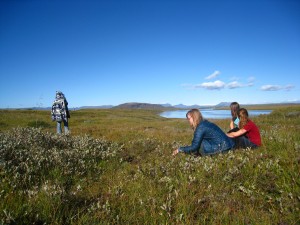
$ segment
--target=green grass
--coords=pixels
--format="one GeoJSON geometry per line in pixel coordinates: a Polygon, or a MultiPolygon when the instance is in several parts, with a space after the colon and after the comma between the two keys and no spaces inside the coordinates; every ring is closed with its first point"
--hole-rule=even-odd
{"type": "MultiPolygon", "coordinates": [[[[18,110],[0,110],[0,224],[299,224],[300,192],[300,115],[300,106],[274,107],[271,114],[252,118],[260,128],[264,145],[256,150],[242,149],[219,155],[204,157],[180,154],[175,157],[171,156],[173,148],[190,144],[193,133],[185,119],[168,119],[160,117],[158,110],[139,110],[111,109],[71,111],[70,136],[56,136],[56,123],[52,122],[48,111],[18,110]]],[[[226,132],[229,128],[229,120],[214,120],[226,132]]]]}

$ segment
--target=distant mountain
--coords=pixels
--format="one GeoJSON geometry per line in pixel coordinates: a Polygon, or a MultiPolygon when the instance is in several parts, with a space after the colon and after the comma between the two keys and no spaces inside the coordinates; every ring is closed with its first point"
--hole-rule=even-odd
{"type": "Polygon", "coordinates": [[[33,107],[31,108],[25,108],[23,109],[34,110],[50,110],[53,108],[51,107],[33,107]]]}
{"type": "Polygon", "coordinates": [[[216,107],[214,108],[225,107],[230,107],[231,102],[221,102],[213,107],[216,107]]]}
{"type": "Polygon", "coordinates": [[[177,104],[179,105],[174,105],[175,108],[184,108],[182,109],[188,108],[188,106],[181,104],[177,104]]]}
{"type": "Polygon", "coordinates": [[[177,104],[179,105],[174,105],[173,107],[182,109],[186,109],[201,108],[205,108],[209,106],[192,105],[177,104]]]}
{"type": "Polygon", "coordinates": [[[161,104],[162,106],[167,107],[173,107],[171,104],[167,103],[165,104],[161,104]]]}
{"type": "Polygon", "coordinates": [[[114,107],[113,105],[103,105],[101,106],[86,106],[78,107],[78,109],[108,109],[114,107]]]}
{"type": "Polygon", "coordinates": [[[121,104],[117,106],[113,107],[114,108],[131,109],[164,109],[169,108],[171,107],[166,107],[162,105],[158,104],[143,103],[139,103],[133,102],[131,103],[127,103],[121,104]]]}

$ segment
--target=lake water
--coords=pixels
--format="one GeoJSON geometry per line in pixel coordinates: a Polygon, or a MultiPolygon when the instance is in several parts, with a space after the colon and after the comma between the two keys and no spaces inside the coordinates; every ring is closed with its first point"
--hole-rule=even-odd
{"type": "MultiPolygon", "coordinates": [[[[231,118],[231,114],[230,110],[222,110],[204,109],[200,109],[201,112],[203,117],[206,119],[222,119],[231,118]]],[[[160,114],[160,116],[167,118],[186,118],[186,112],[187,114],[188,110],[175,110],[173,111],[166,111],[160,114]]],[[[250,118],[256,116],[263,114],[269,114],[273,111],[271,110],[248,110],[249,116],[250,118]]]]}

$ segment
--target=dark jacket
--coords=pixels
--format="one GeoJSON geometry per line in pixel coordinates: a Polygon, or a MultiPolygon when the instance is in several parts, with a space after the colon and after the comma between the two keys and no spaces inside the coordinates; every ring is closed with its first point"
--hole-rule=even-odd
{"type": "Polygon", "coordinates": [[[179,150],[180,151],[187,153],[195,152],[199,152],[199,150],[201,154],[206,155],[218,153],[234,148],[234,142],[216,125],[206,120],[204,120],[199,123],[194,132],[194,135],[191,146],[180,147],[179,150]]]}

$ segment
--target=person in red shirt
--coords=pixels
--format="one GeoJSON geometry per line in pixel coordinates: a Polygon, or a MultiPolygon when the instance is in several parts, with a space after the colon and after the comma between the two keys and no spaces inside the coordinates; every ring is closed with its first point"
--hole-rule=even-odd
{"type": "Polygon", "coordinates": [[[249,119],[248,112],[245,108],[242,108],[238,110],[239,125],[239,130],[235,132],[233,132],[227,133],[227,136],[235,139],[235,144],[236,142],[235,148],[248,148],[246,147],[255,148],[261,146],[261,137],[259,129],[253,121],[249,119]]]}

